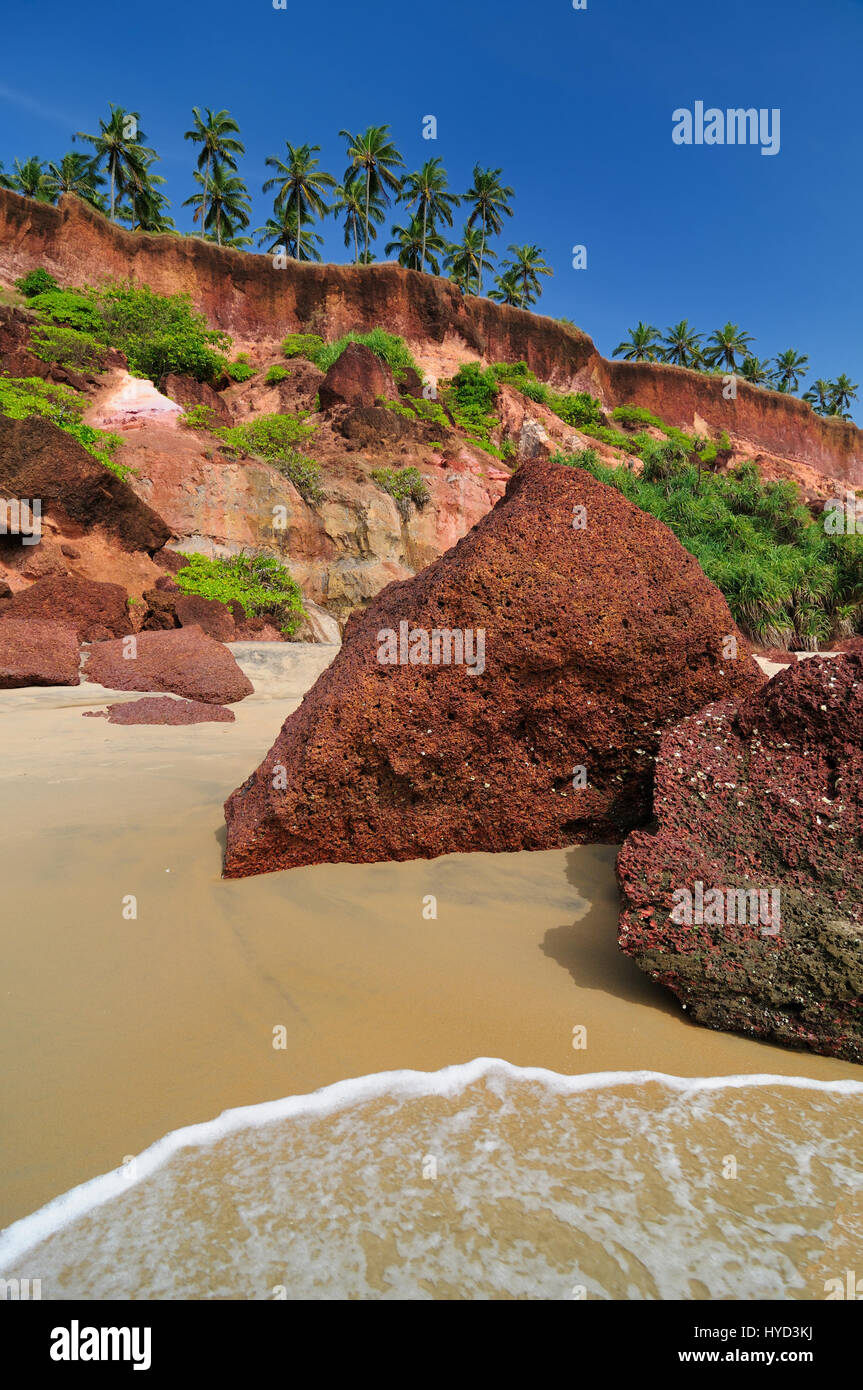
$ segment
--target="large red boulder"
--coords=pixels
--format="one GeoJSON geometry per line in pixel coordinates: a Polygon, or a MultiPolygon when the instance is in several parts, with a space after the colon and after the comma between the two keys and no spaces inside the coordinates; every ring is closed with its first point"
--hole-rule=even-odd
{"type": "Polygon", "coordinates": [[[213,704],[234,703],[253,693],[253,687],[226,647],[214,640],[196,626],[168,631],[142,632],[118,641],[104,641],[91,646],[84,670],[85,679],[112,689],[122,690],[167,692],[213,704]]]}
{"type": "Polygon", "coordinates": [[[635,831],[621,848],[617,871],[623,897],[619,945],[649,975],[672,990],[696,1022],[863,1063],[863,654],[796,662],[739,705],[721,701],[664,734],[657,769],[655,804],[656,832],[635,831]]]}
{"type": "Polygon", "coordinates": [[[58,621],[21,621],[0,622],[0,690],[32,686],[71,686],[79,684],[79,645],[75,630],[58,621]]]}
{"type": "Polygon", "coordinates": [[[119,584],[97,582],[77,575],[65,574],[48,576],[17,592],[9,599],[0,602],[0,623],[10,620],[44,619],[61,622],[76,631],[80,640],[88,641],[120,636],[131,631],[126,592],[119,584]]]}
{"type": "Polygon", "coordinates": [[[621,837],[650,814],[654,759],[662,729],[716,697],[743,695],[764,679],[735,628],[725,600],[667,528],[583,470],[538,461],[518,469],[500,502],[466,537],[413,579],[389,585],[360,617],[351,616],[341,651],[282,729],[266,760],[228,800],[225,874],[232,877],[312,863],[432,857],[450,851],[535,849],[621,837]]]}
{"type": "Polygon", "coordinates": [[[397,395],[390,369],[381,359],[364,344],[349,342],[337,360],[329,369],[319,387],[320,406],[325,410],[340,405],[357,407],[374,405],[376,397],[393,398],[397,395]]]}

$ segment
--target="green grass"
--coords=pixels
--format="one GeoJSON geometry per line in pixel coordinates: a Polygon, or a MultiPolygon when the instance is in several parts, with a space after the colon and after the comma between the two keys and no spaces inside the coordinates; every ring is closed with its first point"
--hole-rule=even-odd
{"type": "Polygon", "coordinates": [[[383,468],[372,471],[370,476],[377,485],[394,499],[400,513],[405,520],[409,519],[412,505],[420,510],[429,500],[429,492],[418,469],[414,466],[408,466],[400,469],[383,468]]]}
{"type": "Polygon", "coordinates": [[[583,467],[601,481],[617,488],[634,504],[664,522],[699,561],[705,573],[725,595],[736,622],[746,634],[763,645],[815,650],[832,640],[863,630],[863,536],[829,536],[800,502],[796,483],[762,481],[753,463],[742,463],[727,476],[701,472],[686,452],[672,441],[655,449],[639,478],[627,467],[606,467],[589,448],[574,456],[557,456],[557,462],[583,467]]]}
{"type": "Polygon", "coordinates": [[[264,379],[265,385],[271,386],[279,383],[289,378],[293,374],[290,370],[278,364],[274,364],[268,368],[264,379]]]}
{"type": "Polygon", "coordinates": [[[57,427],[73,437],[97,461],[123,481],[134,475],[134,471],[115,462],[112,455],[123,442],[121,436],[111,432],[104,432],[82,423],[81,416],[86,402],[69,387],[43,381],[39,378],[10,378],[0,376],[0,413],[12,419],[26,419],[36,416],[48,419],[57,427]]]}
{"type": "Polygon", "coordinates": [[[220,601],[226,604],[238,601],[247,617],[258,616],[271,618],[285,635],[291,636],[300,625],[304,616],[301,591],[287,569],[273,557],[240,555],[215,560],[198,554],[184,555],[187,565],[176,574],[175,579],[182,592],[220,601]]]}
{"type": "Polygon", "coordinates": [[[397,383],[402,380],[407,369],[413,369],[422,380],[422,372],[402,338],[378,327],[364,333],[350,331],[333,342],[325,344],[311,354],[306,354],[320,370],[327,371],[337,360],[350,342],[356,342],[364,345],[389,366],[397,383]]]}
{"type": "Polygon", "coordinates": [[[258,417],[249,422],[233,426],[214,428],[212,432],[230,446],[237,448],[267,461],[292,482],[305,501],[311,505],[322,500],[324,495],[320,485],[320,467],[298,447],[314,436],[317,427],[305,423],[304,417],[285,414],[272,414],[258,417]]]}

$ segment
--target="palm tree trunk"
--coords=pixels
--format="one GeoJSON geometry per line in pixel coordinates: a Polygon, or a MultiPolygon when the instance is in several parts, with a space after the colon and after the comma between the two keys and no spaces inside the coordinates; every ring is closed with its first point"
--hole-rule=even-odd
{"type": "Polygon", "coordinates": [[[367,184],[366,199],[365,222],[365,259],[368,263],[369,243],[369,223],[370,201],[370,166],[367,166],[367,184]]]}
{"type": "Polygon", "coordinates": [[[482,292],[482,273],[484,257],[484,249],[486,228],[485,221],[485,217],[483,214],[482,225],[481,249],[478,270],[478,295],[481,296],[482,292]]]}
{"type": "Polygon", "coordinates": [[[202,210],[202,235],[205,234],[207,207],[207,201],[209,186],[209,177],[211,161],[211,154],[208,148],[208,153],[204,186],[204,190],[202,210]]]}
{"type": "Polygon", "coordinates": [[[423,205],[423,234],[422,243],[421,264],[420,269],[425,270],[426,246],[426,228],[427,206],[427,201],[424,200],[423,205]]]}
{"type": "Polygon", "coordinates": [[[111,209],[110,218],[112,222],[114,221],[115,201],[115,166],[112,159],[110,166],[111,174],[111,209]]]}
{"type": "Polygon", "coordinates": [[[355,216],[352,220],[353,226],[353,234],[355,250],[355,259],[354,264],[357,265],[359,260],[358,238],[357,233],[357,224],[355,216]]]}

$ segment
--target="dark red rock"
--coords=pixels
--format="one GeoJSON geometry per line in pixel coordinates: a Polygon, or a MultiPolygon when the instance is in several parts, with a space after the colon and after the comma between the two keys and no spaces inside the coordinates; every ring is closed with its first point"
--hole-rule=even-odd
{"type": "Polygon", "coordinates": [[[237,640],[235,617],[231,607],[216,599],[209,599],[198,595],[179,593],[172,596],[177,617],[182,627],[199,626],[203,631],[216,640],[223,643],[237,640]]]}
{"type": "Polygon", "coordinates": [[[397,395],[391,371],[387,365],[366,346],[356,342],[349,342],[340,356],[327,372],[319,388],[319,398],[322,409],[330,409],[335,406],[346,405],[355,407],[373,406],[377,397],[393,398],[397,395]]]}
{"type": "Polygon", "coordinates": [[[163,394],[185,408],[196,405],[204,405],[213,411],[216,425],[232,425],[233,418],[227,403],[219,393],[207,383],[198,381],[191,377],[184,375],[169,373],[162,380],[159,388],[163,394]]]}
{"type": "Polygon", "coordinates": [[[0,690],[33,686],[74,686],[79,684],[79,644],[74,629],[59,622],[34,620],[26,621],[0,621],[0,690]]]}
{"type": "Polygon", "coordinates": [[[89,530],[99,525],[127,551],[144,550],[151,554],[160,550],[170,535],[170,529],[147,504],[140,500],[128,484],[104,467],[71,436],[41,416],[17,421],[0,415],[0,497],[41,498],[43,515],[49,513],[67,519],[89,530]]]}
{"type": "Polygon", "coordinates": [[[162,590],[158,581],[155,588],[143,591],[142,597],[147,607],[142,619],[141,630],[147,631],[170,630],[180,626],[175,609],[176,585],[173,591],[162,590]]]}
{"type": "Polygon", "coordinates": [[[253,692],[253,687],[227,649],[195,626],[168,631],[141,632],[133,638],[117,641],[102,642],[90,648],[84,671],[85,679],[116,690],[162,691],[213,704],[235,703],[253,692]]]}
{"type": "Polygon", "coordinates": [[[81,558],[81,551],[74,546],[68,543],[62,543],[60,548],[63,555],[68,558],[76,560],[81,558]]]}
{"type": "Polygon", "coordinates": [[[89,717],[106,717],[111,724],[126,725],[184,725],[208,722],[235,722],[235,712],[221,705],[186,699],[175,699],[165,695],[147,697],[134,701],[114,704],[105,711],[85,711],[89,717]]]}
{"type": "Polygon", "coordinates": [[[104,633],[113,638],[127,633],[130,627],[126,592],[120,585],[89,580],[81,576],[63,574],[38,580],[26,589],[18,591],[0,607],[0,621],[39,619],[58,621],[75,629],[81,641],[101,640],[104,633]]]}
{"type": "Polygon", "coordinates": [[[731,702],[716,703],[664,734],[656,777],[656,833],[637,829],[625,842],[616,865],[623,898],[619,945],[646,973],[672,990],[696,1022],[863,1063],[863,655],[796,661],[738,706],[731,702]],[[697,923],[694,912],[697,883],[704,895],[719,890],[717,923],[697,923]],[[728,903],[728,890],[780,894],[757,902],[728,903]],[[684,889],[692,896],[692,921],[686,922],[684,889]]]}
{"type": "Polygon", "coordinates": [[[501,501],[453,548],[410,581],[391,584],[346,628],[343,648],[284,727],[265,761],[225,803],[228,828],[225,874],[234,877],[311,863],[432,857],[450,851],[535,849],[621,837],[650,814],[654,755],[662,728],[720,695],[743,695],[765,679],[736,631],[724,598],[667,528],[582,470],[539,461],[519,468],[501,501]],[[485,631],[485,670],[471,675],[466,665],[386,665],[378,662],[379,632],[404,622],[411,628],[485,631]],[[739,659],[723,660],[724,640],[736,634],[739,659]],[[588,787],[574,789],[574,767],[586,767],[588,787]],[[587,527],[573,528],[574,507],[586,507],[587,527]]]}

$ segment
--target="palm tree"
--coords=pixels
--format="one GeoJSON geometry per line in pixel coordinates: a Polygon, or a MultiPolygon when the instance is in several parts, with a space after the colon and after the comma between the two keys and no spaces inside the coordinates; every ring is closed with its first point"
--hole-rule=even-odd
{"type": "Polygon", "coordinates": [[[265,161],[266,165],[275,169],[277,173],[263,184],[263,192],[278,188],[274,207],[277,211],[283,206],[288,213],[294,211],[297,219],[296,243],[298,247],[303,245],[303,226],[304,210],[308,213],[309,221],[315,217],[324,217],[329,210],[324,199],[324,191],[337,186],[333,176],[317,168],[319,161],[312,156],[321,147],[305,144],[296,148],[286,141],[288,160],[284,162],[275,157],[268,157],[265,161]]]}
{"type": "Polygon", "coordinates": [[[386,245],[385,251],[386,257],[396,256],[400,265],[410,269],[423,270],[426,260],[430,266],[432,274],[436,275],[440,274],[440,262],[438,257],[447,253],[447,244],[439,233],[433,229],[429,230],[416,214],[410,221],[408,227],[394,226],[392,230],[395,239],[386,245]]]}
{"type": "Polygon", "coordinates": [[[365,210],[364,214],[365,242],[365,260],[369,260],[369,244],[372,199],[389,203],[389,191],[399,192],[400,180],[393,170],[404,167],[404,162],[389,135],[389,125],[378,127],[371,126],[361,135],[352,135],[346,130],[340,131],[340,136],[348,141],[348,157],[350,162],[343,179],[345,184],[352,180],[358,171],[365,171],[365,210]]]}
{"type": "Polygon", "coordinates": [[[629,340],[625,340],[615,348],[612,355],[616,357],[622,357],[628,361],[657,361],[660,355],[659,343],[660,339],[659,330],[651,325],[646,325],[640,320],[637,327],[630,331],[629,340]]]}
{"type": "Polygon", "coordinates": [[[239,135],[239,126],[226,109],[215,113],[209,108],[205,108],[206,115],[203,119],[199,108],[193,107],[194,126],[184,134],[184,138],[202,146],[196,165],[199,172],[203,170],[201,211],[200,218],[202,226],[206,225],[207,215],[206,203],[209,196],[210,172],[216,161],[236,171],[236,156],[245,154],[245,148],[241,141],[234,137],[239,135]]]}
{"type": "Polygon", "coordinates": [[[816,413],[827,416],[831,414],[835,388],[834,383],[818,377],[813,384],[803,395],[803,400],[811,404],[816,413]]]}
{"type": "Polygon", "coordinates": [[[713,367],[723,365],[732,372],[736,371],[736,355],[747,356],[753,339],[736,325],[729,322],[721,329],[714,332],[708,340],[704,356],[709,365],[713,367]]]}
{"type": "MultiPolygon", "coordinates": [[[[194,195],[185,201],[183,206],[198,205],[193,220],[203,220],[203,231],[212,233],[215,229],[215,240],[221,246],[223,235],[233,241],[237,235],[237,230],[248,226],[251,205],[245,184],[239,177],[228,172],[226,166],[219,162],[212,164],[209,175],[207,211],[206,218],[202,217],[204,203],[200,196],[194,195]]],[[[205,177],[196,171],[194,178],[204,188],[205,177]]]]}
{"type": "Polygon", "coordinates": [[[142,173],[135,175],[133,182],[129,189],[129,207],[125,210],[125,215],[132,225],[132,229],[158,233],[176,230],[173,221],[166,213],[171,203],[155,185],[164,184],[165,180],[162,176],[150,173],[149,162],[142,173]]]}
{"type": "Polygon", "coordinates": [[[485,263],[485,244],[488,233],[499,234],[502,229],[503,216],[513,216],[508,200],[514,196],[513,189],[500,183],[501,169],[482,169],[478,163],[473,170],[473,183],[465,195],[465,201],[472,203],[473,207],[466,226],[471,229],[479,218],[482,229],[481,246],[478,265],[479,269],[478,293],[482,294],[482,270],[485,263]]]}
{"type": "Polygon", "coordinates": [[[45,186],[54,201],[63,194],[71,193],[100,208],[102,201],[99,189],[104,183],[104,179],[98,173],[95,160],[79,152],[66,153],[59,164],[48,162],[45,178],[45,186]]]}
{"type": "MultiPolygon", "coordinates": [[[[360,263],[359,240],[365,217],[365,210],[363,180],[354,176],[335,188],[335,197],[330,210],[335,217],[344,214],[344,244],[347,248],[353,239],[354,251],[354,264],[360,263]]],[[[379,224],[383,222],[385,214],[379,201],[373,200],[369,207],[369,219],[379,224]]],[[[377,230],[375,226],[368,225],[372,239],[377,237],[377,230]]]]}
{"type": "Polygon", "coordinates": [[[762,360],[752,354],[745,356],[740,371],[740,376],[751,385],[761,386],[772,384],[772,376],[768,359],[762,360]]]}
{"type": "Polygon", "coordinates": [[[11,177],[4,172],[2,160],[0,163],[0,188],[12,189],[13,185],[11,177]]]}
{"type": "Polygon", "coordinates": [[[259,245],[267,245],[268,252],[278,251],[283,248],[286,255],[298,261],[321,261],[322,257],[318,247],[323,245],[323,238],[309,228],[304,227],[300,233],[297,214],[294,208],[288,209],[277,201],[273,214],[263,227],[257,229],[255,235],[259,237],[259,245]]]}
{"type": "Polygon", "coordinates": [[[41,162],[35,155],[22,164],[17,159],[13,160],[15,171],[10,180],[10,187],[21,194],[41,202],[51,202],[51,196],[46,183],[45,171],[41,162]]]}
{"type": "MultiPolygon", "coordinates": [[[[460,200],[457,195],[448,192],[448,180],[440,158],[436,157],[425,162],[420,170],[408,176],[403,182],[401,196],[409,208],[417,204],[417,214],[422,214],[422,225],[423,231],[419,269],[424,270],[426,256],[426,242],[430,223],[432,233],[439,218],[451,227],[453,220],[453,209],[458,206],[460,200]]],[[[438,238],[438,249],[443,250],[443,242],[438,238]]]]}
{"type": "Polygon", "coordinates": [[[512,256],[511,260],[503,262],[503,269],[505,273],[511,272],[521,289],[523,307],[531,306],[542,293],[539,276],[550,276],[554,273],[544,260],[542,252],[538,247],[529,245],[520,246],[512,245],[507,248],[512,256]]]}
{"type": "Polygon", "coordinates": [[[491,269],[491,263],[487,260],[483,261],[484,243],[481,229],[465,225],[461,243],[450,246],[447,252],[446,263],[451,279],[466,293],[476,293],[472,285],[481,283],[482,269],[491,269]]]}
{"type": "Polygon", "coordinates": [[[793,348],[776,357],[774,377],[780,391],[784,393],[793,393],[797,391],[800,377],[806,375],[806,369],[809,359],[807,355],[800,355],[793,348]]]}
{"type": "Polygon", "coordinates": [[[661,342],[663,360],[668,363],[688,368],[696,368],[701,360],[701,336],[690,327],[688,320],[684,319],[666,330],[666,336],[661,342]]]}
{"type": "Polygon", "coordinates": [[[492,300],[517,307],[523,308],[527,307],[522,289],[514,269],[508,269],[495,278],[495,288],[491,291],[489,296],[492,300]]]}
{"type": "Polygon", "coordinates": [[[126,193],[136,180],[146,173],[148,165],[157,158],[155,152],[144,144],[146,137],[138,127],[139,114],[110,104],[111,115],[108,122],[99,121],[99,133],[95,135],[78,131],[73,137],[89,142],[96,150],[95,164],[98,169],[104,161],[110,180],[110,219],[115,220],[116,195],[126,193]]]}
{"type": "Polygon", "coordinates": [[[833,386],[833,412],[845,418],[851,419],[849,412],[851,404],[857,397],[858,385],[853,383],[844,372],[837,379],[833,386]]]}

